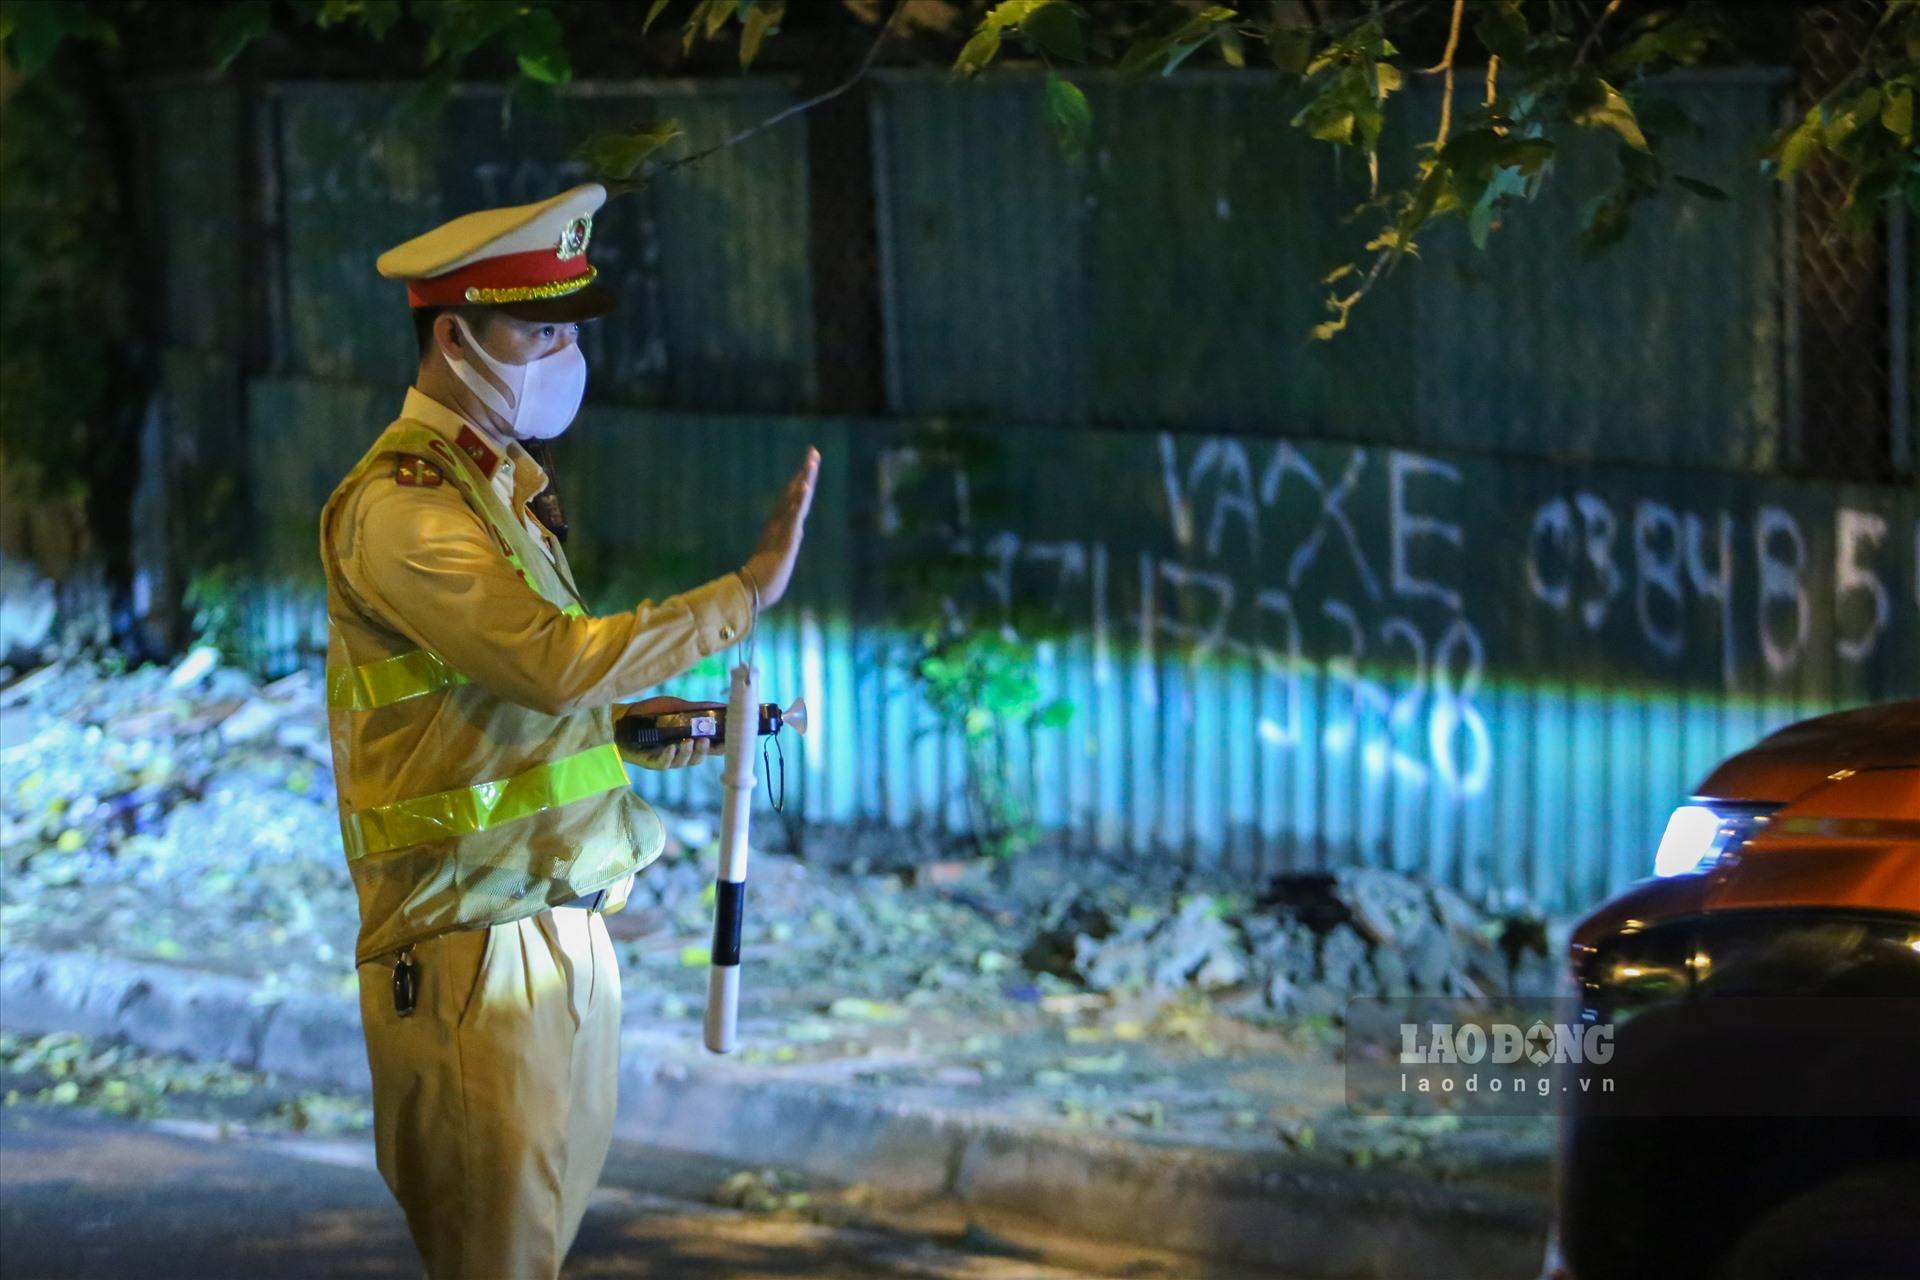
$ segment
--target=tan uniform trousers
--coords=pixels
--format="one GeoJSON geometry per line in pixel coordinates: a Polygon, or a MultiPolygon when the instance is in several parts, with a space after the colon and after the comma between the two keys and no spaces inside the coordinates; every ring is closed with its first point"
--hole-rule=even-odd
{"type": "Polygon", "coordinates": [[[620,996],[616,960],[600,913],[562,908],[510,923],[441,935],[416,946],[418,1000],[414,1014],[400,1018],[393,1009],[391,957],[359,968],[361,1007],[371,1069],[378,1168],[402,1208],[431,1280],[552,1280],[560,1270],[608,1153],[616,1098],[620,996]]]}

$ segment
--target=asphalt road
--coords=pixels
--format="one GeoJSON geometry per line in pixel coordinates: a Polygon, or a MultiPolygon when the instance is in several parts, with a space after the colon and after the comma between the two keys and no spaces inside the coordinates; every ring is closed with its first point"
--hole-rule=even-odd
{"type": "MultiPolygon", "coordinates": [[[[13,1106],[0,1111],[0,1272],[9,1280],[379,1280],[421,1275],[400,1215],[371,1163],[371,1148],[365,1142],[250,1138],[222,1140],[210,1132],[130,1123],[64,1108],[13,1106]]],[[[591,1207],[564,1274],[568,1277],[657,1277],[675,1280],[773,1280],[790,1276],[842,1280],[1067,1280],[1092,1274],[949,1250],[918,1239],[724,1210],[661,1197],[604,1189],[591,1207]]]]}

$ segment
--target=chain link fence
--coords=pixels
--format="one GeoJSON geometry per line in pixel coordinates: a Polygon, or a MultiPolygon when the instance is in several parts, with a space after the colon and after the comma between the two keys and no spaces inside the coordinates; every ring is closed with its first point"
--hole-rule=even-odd
{"type": "MultiPolygon", "coordinates": [[[[1887,482],[1914,477],[1912,346],[1913,266],[1907,215],[1897,204],[1864,235],[1852,235],[1835,225],[1847,195],[1844,177],[1824,153],[1803,167],[1786,196],[1786,368],[1796,471],[1823,478],[1861,482],[1887,482]]],[[[1885,5],[1866,0],[1840,0],[1804,7],[1799,15],[1799,61],[1786,109],[1796,120],[1824,93],[1844,80],[1858,65],[1885,5]]]]}

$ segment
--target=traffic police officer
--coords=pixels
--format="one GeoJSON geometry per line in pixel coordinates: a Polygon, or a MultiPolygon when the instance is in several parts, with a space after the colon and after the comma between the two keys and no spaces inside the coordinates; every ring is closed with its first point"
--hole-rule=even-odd
{"type": "MultiPolygon", "coordinates": [[[[588,257],[593,217],[607,193],[590,183],[537,203],[468,214],[386,252],[376,265],[383,276],[405,281],[422,346],[418,378],[392,422],[326,502],[320,528],[329,607],[328,704],[343,841],[361,912],[356,958],[373,1090],[378,1163],[434,1280],[557,1276],[609,1150],[617,1068],[620,980],[601,913],[623,905],[633,875],[663,851],[659,817],[633,793],[612,728],[616,707],[738,640],[786,590],[817,475],[818,453],[809,449],[742,569],[656,603],[601,617],[585,611],[559,540],[540,516],[548,475],[525,447],[568,427],[586,382],[576,323],[612,310],[588,257]]],[[[706,754],[705,742],[629,759],[652,768],[681,767],[706,754]]]]}

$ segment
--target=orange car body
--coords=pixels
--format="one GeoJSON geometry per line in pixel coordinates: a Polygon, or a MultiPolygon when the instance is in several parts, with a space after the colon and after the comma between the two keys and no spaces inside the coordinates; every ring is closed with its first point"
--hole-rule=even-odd
{"type": "Polygon", "coordinates": [[[1559,1280],[1678,1280],[1823,1275],[1920,1275],[1920,1098],[1920,987],[1920,700],[1824,716],[1786,727],[1716,767],[1676,815],[1649,877],[1596,909],[1574,928],[1569,955],[1585,1016],[1616,1024],[1614,1072],[1639,1109],[1574,1095],[1562,1102],[1556,1228],[1543,1275],[1559,1280]],[[1809,999],[1832,1016],[1822,1024],[1805,1022],[1809,999]]]}
{"type": "Polygon", "coordinates": [[[1582,921],[1574,934],[1576,956],[1595,939],[1616,932],[1630,920],[1646,923],[1685,914],[1774,907],[1859,908],[1920,914],[1920,701],[1908,701],[1828,715],[1789,726],[1720,764],[1700,785],[1695,796],[1708,804],[1729,802],[1773,806],[1764,826],[1729,856],[1702,873],[1644,882],[1604,905],[1582,921]]]}

